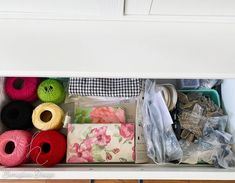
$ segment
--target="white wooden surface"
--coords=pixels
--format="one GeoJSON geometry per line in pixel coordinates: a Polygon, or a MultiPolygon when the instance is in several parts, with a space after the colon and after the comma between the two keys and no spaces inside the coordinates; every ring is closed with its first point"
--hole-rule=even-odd
{"type": "Polygon", "coordinates": [[[213,16],[227,16],[231,15],[231,16],[235,15],[235,1],[233,0],[153,0],[150,13],[152,15],[197,15],[202,16],[200,15],[213,16]]]}
{"type": "Polygon", "coordinates": [[[31,14],[35,13],[48,14],[48,15],[53,14],[57,14],[62,15],[67,14],[73,16],[99,16],[97,17],[103,16],[107,16],[122,15],[123,11],[123,0],[67,0],[0,0],[0,13],[22,13],[31,14]]]}
{"type": "Polygon", "coordinates": [[[169,78],[235,78],[235,24],[203,23],[177,23],[155,22],[121,21],[76,21],[42,20],[2,20],[0,22],[0,60],[1,64],[0,71],[0,75],[13,76],[23,75],[28,76],[34,75],[39,76],[67,76],[112,77],[169,78]]]}
{"type": "MultiPolygon", "coordinates": [[[[235,22],[233,16],[172,16],[170,10],[166,16],[133,16],[110,18],[91,18],[94,20],[88,20],[90,16],[109,12],[110,16],[122,15],[124,8],[122,3],[118,5],[111,3],[102,11],[96,7],[90,8],[89,2],[84,3],[81,11],[77,11],[78,4],[69,7],[59,3],[55,6],[50,3],[43,7],[43,3],[50,1],[36,1],[40,4],[32,8],[29,4],[11,0],[0,0],[0,75],[5,76],[54,76],[121,77],[162,78],[235,78],[235,22]],[[110,7],[114,7],[116,13],[112,15],[110,7]],[[90,15],[89,11],[96,14],[90,15]],[[21,7],[22,11],[17,8],[21,7]]],[[[0,179],[109,179],[165,179],[230,180],[235,180],[235,169],[224,170],[207,167],[174,166],[160,167],[149,165],[131,167],[77,167],[68,165],[55,168],[43,168],[29,167],[7,168],[0,167],[0,179]]],[[[222,4],[222,13],[230,12],[223,8],[226,4],[222,4]]],[[[229,6],[232,13],[233,6],[229,6]]],[[[183,9],[184,13],[189,9],[183,9]]],[[[226,0],[232,4],[233,1],[226,0]]]]}
{"type": "Polygon", "coordinates": [[[25,167],[11,168],[0,171],[0,178],[3,179],[143,179],[176,180],[235,180],[235,169],[226,170],[224,169],[218,169],[210,167],[201,167],[179,166],[155,166],[157,165],[141,166],[137,167],[111,167],[113,166],[105,167],[97,167],[93,166],[89,167],[69,167],[45,168],[25,167]]]}

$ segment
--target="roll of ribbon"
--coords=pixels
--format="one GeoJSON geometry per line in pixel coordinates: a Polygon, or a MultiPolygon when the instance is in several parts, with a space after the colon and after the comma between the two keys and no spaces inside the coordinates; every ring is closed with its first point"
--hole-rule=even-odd
{"type": "Polygon", "coordinates": [[[30,77],[9,77],[11,78],[6,78],[5,85],[5,89],[6,93],[11,99],[15,100],[19,100],[31,102],[36,100],[37,98],[37,89],[39,84],[39,80],[38,78],[30,77]]]}
{"type": "Polygon", "coordinates": [[[0,164],[4,165],[9,167],[18,166],[25,162],[27,159],[29,151],[30,146],[29,145],[31,141],[32,135],[30,132],[21,130],[10,130],[12,131],[7,131],[0,135],[0,164]]]}
{"type": "Polygon", "coordinates": [[[1,112],[1,119],[4,125],[10,129],[12,129],[25,130],[33,127],[32,122],[32,117],[33,107],[30,103],[22,101],[12,101],[4,106],[1,112]]]}
{"type": "Polygon", "coordinates": [[[37,106],[33,112],[32,117],[33,124],[37,129],[45,131],[46,130],[57,130],[61,128],[63,124],[64,115],[64,111],[58,106],[56,104],[50,103],[42,103],[44,104],[40,104],[38,107],[37,106]]]}
{"type": "Polygon", "coordinates": [[[66,139],[64,135],[58,132],[53,130],[48,130],[50,131],[44,131],[40,132],[32,139],[30,149],[30,156],[32,160],[36,163],[41,165],[42,166],[49,167],[54,165],[58,163],[64,158],[66,151],[66,139]]]}
{"type": "Polygon", "coordinates": [[[50,102],[58,104],[62,103],[65,99],[65,90],[62,84],[58,80],[52,79],[48,79],[44,81],[39,85],[39,86],[37,91],[39,99],[44,102],[50,102]]]}

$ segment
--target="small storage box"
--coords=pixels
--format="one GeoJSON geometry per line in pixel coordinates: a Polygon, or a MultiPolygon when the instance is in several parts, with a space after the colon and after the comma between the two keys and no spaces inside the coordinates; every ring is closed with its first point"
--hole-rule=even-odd
{"type": "Polygon", "coordinates": [[[66,159],[67,163],[79,163],[110,162],[122,162],[120,163],[134,162],[135,158],[135,146],[134,139],[135,135],[134,123],[119,123],[117,124],[69,124],[68,130],[67,141],[67,157],[66,159]]]}

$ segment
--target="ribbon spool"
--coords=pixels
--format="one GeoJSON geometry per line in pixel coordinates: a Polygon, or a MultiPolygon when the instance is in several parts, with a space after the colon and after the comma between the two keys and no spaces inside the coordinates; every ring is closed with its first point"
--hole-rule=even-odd
{"type": "Polygon", "coordinates": [[[65,116],[64,112],[60,107],[55,104],[51,103],[43,103],[36,107],[33,112],[32,117],[33,124],[37,129],[45,131],[46,130],[59,130],[63,125],[64,116],[65,116]]]}
{"type": "Polygon", "coordinates": [[[37,90],[39,83],[39,79],[34,77],[9,77],[11,78],[6,78],[5,83],[5,90],[7,95],[13,100],[20,100],[30,102],[35,101],[37,98],[37,90]]]}
{"type": "Polygon", "coordinates": [[[27,158],[29,151],[29,145],[31,141],[32,135],[30,132],[21,130],[10,130],[12,131],[7,131],[3,133],[0,137],[0,164],[4,165],[9,167],[18,166],[24,163],[27,159],[27,158]]]}
{"type": "Polygon", "coordinates": [[[58,80],[52,79],[46,79],[48,80],[43,81],[39,86],[37,91],[39,99],[44,102],[51,102],[56,104],[60,104],[64,102],[65,98],[65,90],[63,86],[58,80]]]}
{"type": "Polygon", "coordinates": [[[2,109],[1,114],[1,119],[3,124],[10,129],[25,130],[33,127],[32,122],[32,117],[33,107],[30,103],[22,101],[12,101],[4,106],[2,109]]]}
{"type": "Polygon", "coordinates": [[[169,110],[170,111],[171,111],[175,108],[177,101],[178,97],[177,92],[174,86],[175,85],[169,84],[163,84],[161,85],[157,85],[158,89],[161,91],[166,104],[169,110]]]}
{"type": "Polygon", "coordinates": [[[42,166],[47,167],[53,166],[60,162],[64,157],[66,152],[66,139],[64,135],[58,132],[53,130],[48,130],[50,131],[44,131],[40,132],[37,134],[35,136],[32,140],[30,148],[30,156],[33,161],[38,164],[42,166]]]}

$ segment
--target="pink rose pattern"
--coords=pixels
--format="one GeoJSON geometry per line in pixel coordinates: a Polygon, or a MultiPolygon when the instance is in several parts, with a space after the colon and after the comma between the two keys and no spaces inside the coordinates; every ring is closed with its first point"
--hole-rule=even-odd
{"type": "Polygon", "coordinates": [[[94,136],[94,143],[99,145],[100,146],[106,146],[109,142],[110,144],[111,138],[111,136],[110,135],[106,135],[107,126],[102,126],[104,127],[96,128],[92,129],[91,132],[92,136],[94,136]]]}
{"type": "Polygon", "coordinates": [[[94,107],[90,114],[90,118],[93,124],[94,123],[125,123],[126,119],[125,118],[125,112],[124,110],[120,108],[108,107],[94,107]]]}
{"type": "Polygon", "coordinates": [[[124,138],[129,140],[133,140],[134,136],[134,125],[130,123],[125,123],[127,124],[121,124],[121,128],[119,130],[120,135],[124,138]]]}
{"type": "Polygon", "coordinates": [[[93,155],[92,157],[91,149],[85,146],[80,145],[76,143],[73,146],[74,149],[76,153],[76,155],[71,156],[68,160],[69,163],[76,162],[85,163],[89,162],[93,162],[93,155]]]}
{"type": "MultiPolygon", "coordinates": [[[[107,135],[107,130],[108,126],[103,126],[91,129],[89,134],[87,136],[80,144],[78,143],[74,143],[73,145],[69,145],[68,148],[68,152],[73,155],[71,155],[67,158],[67,162],[70,163],[84,163],[97,162],[100,160],[96,160],[93,153],[100,154],[100,152],[95,152],[94,149],[95,145],[99,147],[100,147],[100,149],[105,151],[106,157],[105,156],[105,161],[111,161],[115,155],[119,153],[121,148],[115,147],[112,149],[107,149],[107,147],[110,143],[112,139],[113,138],[123,138],[123,142],[119,141],[121,143],[127,143],[129,140],[131,145],[133,143],[134,133],[134,124],[130,124],[126,123],[126,124],[117,125],[119,126],[119,136],[115,137],[112,137],[109,135],[107,135]]],[[[76,126],[72,124],[69,129],[69,133],[73,133],[74,128],[76,128],[76,126]]],[[[134,160],[135,157],[134,146],[132,146],[132,159],[134,160]]]]}

